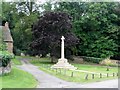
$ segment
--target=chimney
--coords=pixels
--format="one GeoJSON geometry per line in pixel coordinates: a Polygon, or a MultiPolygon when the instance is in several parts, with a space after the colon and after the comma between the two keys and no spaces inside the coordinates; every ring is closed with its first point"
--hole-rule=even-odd
{"type": "Polygon", "coordinates": [[[8,30],[9,28],[9,23],[7,22],[6,21],[5,26],[8,30]]]}

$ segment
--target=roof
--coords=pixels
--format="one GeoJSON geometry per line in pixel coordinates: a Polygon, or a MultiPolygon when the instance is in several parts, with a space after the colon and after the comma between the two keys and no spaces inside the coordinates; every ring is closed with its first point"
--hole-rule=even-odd
{"type": "Polygon", "coordinates": [[[7,28],[4,26],[2,26],[2,33],[3,41],[6,42],[13,42],[13,39],[10,32],[9,28],[7,28]]]}

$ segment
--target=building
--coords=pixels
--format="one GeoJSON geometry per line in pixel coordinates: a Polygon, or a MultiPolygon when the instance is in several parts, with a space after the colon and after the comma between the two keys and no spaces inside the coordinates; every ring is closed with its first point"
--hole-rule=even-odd
{"type": "Polygon", "coordinates": [[[8,23],[7,21],[4,25],[5,26],[1,26],[2,28],[2,34],[3,42],[5,42],[7,51],[10,51],[8,52],[13,53],[13,39],[11,35],[8,23]]]}
{"type": "MultiPolygon", "coordinates": [[[[1,26],[0,27],[0,44],[1,46],[4,42],[5,46],[6,44],[5,48],[8,52],[13,53],[13,39],[11,35],[9,27],[8,22],[5,22],[5,24],[1,26]]],[[[11,61],[6,67],[2,67],[2,60],[0,57],[0,75],[4,73],[9,73],[11,70],[11,61]]],[[[1,50],[2,50],[2,49],[1,48],[1,50]]]]}

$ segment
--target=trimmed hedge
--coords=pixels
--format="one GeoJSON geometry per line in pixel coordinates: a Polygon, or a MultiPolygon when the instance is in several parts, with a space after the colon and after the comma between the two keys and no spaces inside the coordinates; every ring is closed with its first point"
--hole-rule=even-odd
{"type": "Polygon", "coordinates": [[[6,51],[0,51],[0,67],[3,66],[1,67],[6,67],[10,62],[13,57],[14,59],[14,55],[6,51]]]}
{"type": "Polygon", "coordinates": [[[99,64],[102,60],[105,60],[103,58],[99,58],[91,57],[82,56],[82,57],[84,60],[85,61],[95,63],[99,64]]]}

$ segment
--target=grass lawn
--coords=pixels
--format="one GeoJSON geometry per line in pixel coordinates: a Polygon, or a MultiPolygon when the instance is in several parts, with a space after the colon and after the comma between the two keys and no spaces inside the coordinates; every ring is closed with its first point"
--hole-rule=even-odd
{"type": "Polygon", "coordinates": [[[10,73],[3,76],[0,76],[0,82],[1,80],[0,85],[3,85],[0,87],[5,88],[32,88],[36,87],[37,83],[36,79],[30,74],[21,70],[20,70],[15,67],[13,67],[11,72],[10,73]]]}
{"type": "Polygon", "coordinates": [[[39,69],[44,71],[48,73],[64,80],[72,82],[78,82],[83,83],[96,82],[106,80],[118,78],[116,74],[117,72],[118,74],[118,68],[116,67],[112,67],[111,66],[110,71],[106,71],[106,67],[104,66],[94,65],[78,64],[73,64],[74,66],[78,68],[78,70],[83,70],[97,73],[99,74],[95,74],[95,78],[93,80],[92,78],[92,74],[90,73],[80,72],[68,70],[65,71],[64,69],[59,70],[61,69],[59,69],[58,68],[57,73],[55,72],[57,71],[49,68],[53,65],[48,58],[40,58],[42,59],[37,60],[39,59],[35,60],[31,60],[30,62],[35,65],[39,66],[39,69]],[[86,75],[87,73],[88,75],[88,80],[85,79],[86,75]],[[98,73],[102,73],[102,78],[100,78],[100,74],[98,73]],[[107,77],[107,72],[109,75],[109,77],[107,77]],[[113,73],[115,73],[115,75],[113,78],[113,73]],[[73,75],[72,77],[72,73],[73,71],[73,75]],[[104,74],[106,75],[103,75],[104,74]]]}
{"type": "Polygon", "coordinates": [[[107,69],[107,67],[105,66],[96,65],[92,65],[80,64],[72,64],[80,70],[84,70],[92,72],[101,73],[106,73],[113,74],[114,72],[118,72],[118,67],[110,67],[110,71],[106,71],[107,69]]]}
{"type": "Polygon", "coordinates": [[[31,56],[16,56],[17,59],[21,59],[24,58],[29,60],[33,60],[36,59],[36,60],[41,58],[37,57],[31,56]]]}
{"type": "Polygon", "coordinates": [[[21,61],[16,58],[15,58],[11,60],[13,64],[18,65],[22,65],[21,61]]]}

